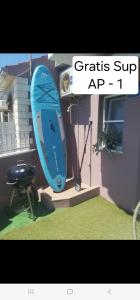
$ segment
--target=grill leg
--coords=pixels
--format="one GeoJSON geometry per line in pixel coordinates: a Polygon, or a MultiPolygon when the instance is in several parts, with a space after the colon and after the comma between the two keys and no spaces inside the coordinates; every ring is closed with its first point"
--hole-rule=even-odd
{"type": "Polygon", "coordinates": [[[16,191],[15,188],[12,193],[10,204],[9,208],[11,208],[15,195],[16,191]]]}
{"type": "Polygon", "coordinates": [[[35,219],[35,218],[32,205],[31,200],[28,189],[27,191],[27,195],[29,203],[30,210],[31,214],[31,217],[34,221],[35,219]]]}

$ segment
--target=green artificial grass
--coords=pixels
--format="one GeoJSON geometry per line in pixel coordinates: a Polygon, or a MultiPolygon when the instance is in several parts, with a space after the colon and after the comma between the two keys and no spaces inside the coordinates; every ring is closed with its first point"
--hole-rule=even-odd
{"type": "Polygon", "coordinates": [[[0,238],[2,240],[128,240],[132,239],[132,216],[128,214],[119,208],[115,205],[107,201],[101,197],[95,197],[95,198],[82,203],[74,207],[70,208],[58,209],[54,212],[49,215],[45,215],[38,218],[34,223],[32,220],[28,219],[26,213],[16,216],[13,224],[6,228],[1,231],[0,238]],[[26,219],[26,225],[24,224],[26,219]]]}
{"type": "MultiPolygon", "coordinates": [[[[33,221],[30,217],[29,219],[29,214],[25,211],[24,211],[20,213],[12,213],[8,218],[8,215],[4,213],[0,215],[0,236],[14,229],[16,229],[23,226],[28,224],[32,224],[33,222],[33,221]]],[[[40,219],[45,216],[49,215],[48,209],[41,203],[38,203],[38,205],[34,207],[35,217],[36,215],[37,219],[40,219]]]]}

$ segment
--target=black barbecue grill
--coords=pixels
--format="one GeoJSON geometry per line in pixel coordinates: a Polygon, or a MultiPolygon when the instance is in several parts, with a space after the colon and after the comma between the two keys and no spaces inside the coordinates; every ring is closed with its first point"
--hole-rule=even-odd
{"type": "Polygon", "coordinates": [[[19,161],[18,160],[17,165],[12,166],[7,172],[7,177],[6,175],[7,183],[7,184],[13,187],[13,189],[10,204],[9,209],[11,209],[14,199],[17,196],[22,196],[26,195],[27,197],[28,202],[29,206],[28,208],[30,211],[30,215],[33,220],[35,219],[33,208],[34,196],[33,186],[35,182],[35,180],[37,176],[37,172],[35,166],[25,163],[23,162],[25,161],[19,161]]]}

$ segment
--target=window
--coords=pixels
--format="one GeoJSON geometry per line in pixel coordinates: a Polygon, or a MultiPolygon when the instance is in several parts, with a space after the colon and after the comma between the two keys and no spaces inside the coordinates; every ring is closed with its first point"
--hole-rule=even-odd
{"type": "Polygon", "coordinates": [[[0,112],[0,123],[14,122],[13,121],[13,113],[5,111],[6,112],[0,112]]]}
{"type": "Polygon", "coordinates": [[[125,96],[110,96],[109,97],[105,97],[104,102],[104,108],[103,127],[103,131],[105,132],[107,141],[107,148],[111,149],[109,150],[122,151],[123,143],[123,137],[124,117],[124,110],[125,96]]]}
{"type": "Polygon", "coordinates": [[[0,115],[0,121],[1,123],[8,122],[8,112],[2,112],[1,110],[0,115]]]}
{"type": "Polygon", "coordinates": [[[3,112],[3,122],[8,122],[8,112],[3,112]]]}

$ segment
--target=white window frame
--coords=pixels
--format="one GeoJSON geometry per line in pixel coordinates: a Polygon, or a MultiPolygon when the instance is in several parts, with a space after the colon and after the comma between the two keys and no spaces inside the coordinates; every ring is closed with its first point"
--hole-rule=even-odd
{"type": "MultiPolygon", "coordinates": [[[[1,119],[0,123],[1,122],[2,123],[6,123],[10,122],[10,112],[8,112],[8,121],[6,122],[3,121],[4,117],[3,119],[4,115],[4,111],[0,111],[1,119]]],[[[6,112],[7,112],[7,111],[6,110],[6,112]]]]}
{"type": "MultiPolygon", "coordinates": [[[[108,122],[108,124],[111,123],[123,123],[123,125],[125,121],[123,120],[113,120],[107,121],[105,120],[106,106],[107,100],[117,101],[122,98],[125,100],[126,100],[126,95],[108,95],[110,96],[106,96],[104,97],[103,106],[103,131],[105,130],[105,126],[108,122]]],[[[111,152],[118,152],[123,153],[123,144],[120,150],[115,149],[117,150],[111,150],[111,152]]],[[[103,143],[102,146],[103,147],[104,147],[103,143]]]]}

